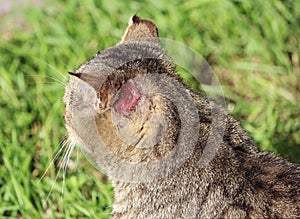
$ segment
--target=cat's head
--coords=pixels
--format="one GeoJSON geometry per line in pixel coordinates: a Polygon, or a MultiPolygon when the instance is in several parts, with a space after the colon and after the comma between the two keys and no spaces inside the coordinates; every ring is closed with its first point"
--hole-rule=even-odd
{"type": "Polygon", "coordinates": [[[175,67],[161,47],[156,26],[152,21],[146,20],[134,15],[130,20],[126,31],[120,43],[115,46],[102,51],[78,68],[75,73],[70,73],[70,80],[66,87],[64,99],[66,107],[64,116],[69,137],[73,142],[83,148],[96,164],[109,175],[120,179],[125,176],[135,177],[136,173],[130,172],[133,167],[146,175],[152,172],[156,178],[155,171],[169,171],[177,165],[169,164],[170,157],[178,156],[185,158],[184,154],[188,152],[187,148],[180,147],[176,148],[178,144],[184,144],[190,140],[188,136],[182,137],[179,132],[183,129],[193,136],[193,132],[182,117],[191,116],[198,110],[192,109],[182,104],[188,101],[193,102],[186,88],[175,74],[175,67]]]}

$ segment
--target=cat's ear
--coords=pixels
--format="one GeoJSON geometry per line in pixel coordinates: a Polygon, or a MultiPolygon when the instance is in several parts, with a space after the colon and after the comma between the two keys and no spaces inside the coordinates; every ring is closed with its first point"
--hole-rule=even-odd
{"type": "Polygon", "coordinates": [[[97,91],[99,88],[99,78],[93,75],[84,73],[77,73],[69,72],[68,71],[69,75],[74,76],[82,80],[91,86],[97,91]]]}
{"type": "Polygon", "coordinates": [[[153,22],[149,20],[143,19],[137,16],[138,15],[134,15],[130,18],[128,26],[122,38],[121,43],[131,40],[141,38],[158,38],[158,30],[154,22],[153,22]]]}

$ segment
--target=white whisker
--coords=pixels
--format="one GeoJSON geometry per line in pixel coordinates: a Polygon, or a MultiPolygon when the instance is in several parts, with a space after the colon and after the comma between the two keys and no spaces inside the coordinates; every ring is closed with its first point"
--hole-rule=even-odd
{"type": "Polygon", "coordinates": [[[66,150],[66,152],[63,158],[62,164],[63,176],[63,182],[62,190],[61,192],[63,196],[64,193],[65,181],[65,177],[67,169],[68,161],[69,163],[70,157],[71,155],[75,145],[72,143],[70,141],[66,150]]]}
{"type": "Polygon", "coordinates": [[[35,57],[35,59],[42,63],[47,65],[48,66],[53,70],[55,70],[53,71],[59,74],[57,75],[60,75],[64,80],[68,80],[67,76],[65,75],[61,72],[55,68],[55,67],[41,59],[37,57],[35,57]]]}
{"type": "Polygon", "coordinates": [[[49,169],[55,162],[55,160],[56,162],[58,158],[61,153],[66,146],[68,142],[64,139],[60,142],[60,143],[58,147],[59,147],[58,152],[55,152],[55,151],[51,154],[54,155],[52,154],[56,153],[53,159],[50,163],[46,169],[43,174],[38,181],[39,184],[40,182],[45,176],[49,169]]]}
{"type": "Polygon", "coordinates": [[[78,170],[79,162],[79,153],[80,153],[78,149],[78,147],[76,147],[76,170],[78,170]]]}
{"type": "Polygon", "coordinates": [[[36,75],[31,75],[27,73],[27,75],[25,72],[25,76],[28,77],[33,77],[35,81],[30,82],[29,80],[28,84],[30,85],[37,84],[47,84],[53,86],[53,84],[56,84],[60,86],[61,87],[65,87],[65,86],[67,82],[68,81],[64,79],[62,80],[58,79],[52,76],[45,75],[41,75],[35,74],[36,75]],[[52,79],[49,81],[50,80],[42,81],[38,81],[41,79],[52,79]]]}
{"type": "MultiPolygon", "coordinates": [[[[52,162],[49,166],[46,171],[47,173],[48,168],[53,165],[55,161],[59,158],[59,154],[60,155],[66,150],[68,151],[69,150],[69,146],[70,144],[69,139],[65,139],[61,142],[60,147],[60,149],[59,150],[55,156],[52,162]]],[[[58,177],[62,169],[62,166],[60,166],[56,176],[49,192],[47,196],[45,201],[47,201],[49,198],[52,192],[56,182],[57,182],[58,177]]],[[[44,172],[43,177],[45,174],[44,172]]],[[[65,158],[65,155],[64,156],[65,158]]]]}
{"type": "Polygon", "coordinates": [[[48,194],[45,201],[47,202],[48,198],[49,200],[50,194],[51,194],[53,189],[58,177],[61,170],[61,167],[60,167],[54,181],[48,194]]]}
{"type": "Polygon", "coordinates": [[[41,75],[35,75],[38,76],[43,77],[51,79],[61,85],[64,86],[66,85],[67,81],[62,81],[56,78],[51,76],[41,75]]]}

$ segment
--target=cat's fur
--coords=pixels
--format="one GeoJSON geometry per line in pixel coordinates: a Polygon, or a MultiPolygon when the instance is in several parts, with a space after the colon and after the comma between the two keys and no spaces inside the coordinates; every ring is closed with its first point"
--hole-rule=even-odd
{"type": "MultiPolygon", "coordinates": [[[[94,160],[108,172],[114,168],[108,156],[103,156],[102,146],[122,160],[135,164],[159,161],[173,150],[180,137],[180,130],[184,127],[188,130],[186,139],[179,152],[183,153],[188,150],[188,139],[193,137],[194,126],[189,130],[185,119],[179,118],[179,114],[193,115],[190,111],[183,112],[167,97],[158,93],[162,88],[152,75],[166,73],[168,77],[164,82],[164,87],[168,87],[168,93],[184,93],[192,98],[190,100],[195,106],[199,117],[197,133],[197,141],[195,147],[178,168],[166,173],[164,177],[160,176],[144,182],[132,182],[120,179],[112,179],[114,190],[113,218],[296,218],[300,218],[300,167],[268,152],[260,152],[252,140],[235,120],[224,110],[208,100],[203,94],[196,92],[182,84],[180,79],[175,74],[175,68],[159,45],[157,28],[153,22],[142,19],[135,15],[131,19],[122,41],[116,46],[100,52],[92,59],[80,67],[71,77],[66,89],[64,100],[66,104],[65,117],[66,125],[70,139],[90,153],[94,160]],[[212,140],[218,146],[214,156],[205,166],[198,165],[207,142],[212,140]],[[136,99],[140,98],[137,106],[134,99],[130,99],[131,103],[126,103],[119,112],[116,103],[122,104],[122,92],[127,92],[124,85],[136,92],[136,99]],[[138,140],[133,140],[131,144],[124,144],[120,136],[131,138],[133,131],[138,140]],[[224,127],[224,134],[210,136],[213,128],[219,128],[224,127]],[[217,119],[212,128],[212,108],[217,119]],[[156,145],[153,147],[138,147],[142,144],[156,145]],[[145,37],[151,37],[146,40],[136,40],[145,37]],[[160,136],[163,131],[164,135],[160,136]]],[[[180,94],[178,98],[184,105],[187,98],[180,94]]]]}

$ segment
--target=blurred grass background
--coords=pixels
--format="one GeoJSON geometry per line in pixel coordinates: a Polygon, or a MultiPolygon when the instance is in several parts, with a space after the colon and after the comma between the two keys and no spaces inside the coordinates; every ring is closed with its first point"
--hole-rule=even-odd
{"type": "MultiPolygon", "coordinates": [[[[62,116],[64,106],[62,99],[68,71],[73,71],[98,51],[113,45],[119,41],[126,27],[129,17],[136,12],[141,16],[155,21],[160,31],[160,36],[182,42],[199,52],[212,66],[223,86],[229,110],[235,116],[263,150],[270,150],[294,162],[300,163],[300,77],[299,66],[300,44],[300,2],[292,0],[247,1],[207,0],[168,1],[96,1],[90,0],[76,1],[42,0],[40,5],[16,6],[8,13],[0,17],[0,155],[0,218],[109,218],[112,202],[112,189],[107,178],[93,168],[80,152],[74,152],[69,163],[65,180],[59,170],[62,162],[58,161],[48,169],[45,177],[41,179],[43,173],[51,163],[62,139],[66,133],[62,116]]],[[[187,80],[191,79],[189,75],[182,75],[187,80]]]]}

